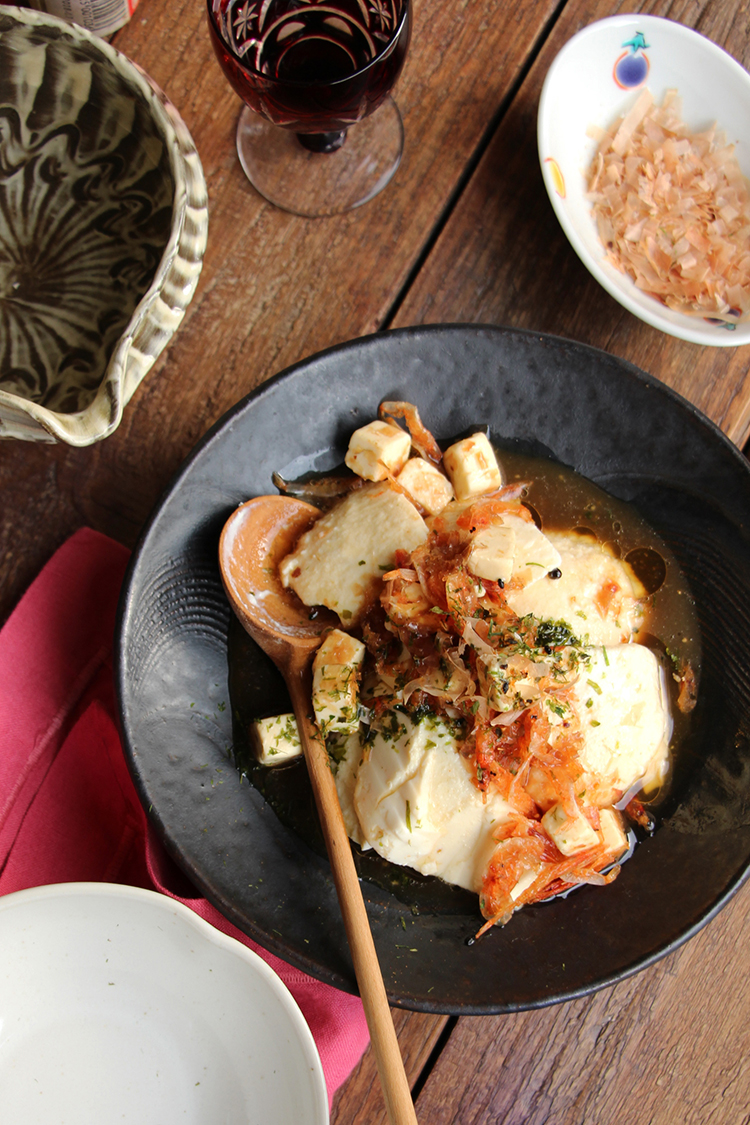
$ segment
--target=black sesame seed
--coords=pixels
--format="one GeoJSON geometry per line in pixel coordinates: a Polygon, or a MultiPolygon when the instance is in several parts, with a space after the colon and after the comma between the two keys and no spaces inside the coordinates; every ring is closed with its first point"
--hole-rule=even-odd
{"type": "Polygon", "coordinates": [[[554,568],[548,572],[547,576],[551,579],[560,579],[562,576],[562,572],[560,568],[554,568]]]}

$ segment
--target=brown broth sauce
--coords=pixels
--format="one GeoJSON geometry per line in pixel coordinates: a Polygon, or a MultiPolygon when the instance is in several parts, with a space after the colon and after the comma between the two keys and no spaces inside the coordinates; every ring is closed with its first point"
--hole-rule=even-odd
{"type": "MultiPolygon", "coordinates": [[[[529,481],[524,498],[544,531],[575,531],[592,537],[630,564],[648,592],[644,622],[637,640],[653,648],[665,664],[674,727],[670,750],[673,757],[688,729],[690,718],[677,709],[677,675],[690,665],[698,681],[700,660],[700,635],[693,599],[676,561],[668,547],[632,506],[614,498],[585,478],[556,462],[501,449],[497,451],[505,482],[529,481]]],[[[326,855],[303,759],[274,767],[259,766],[249,745],[248,732],[251,720],[292,710],[282,678],[234,619],[230,627],[228,652],[230,694],[232,702],[235,758],[238,769],[262,795],[283,823],[297,833],[319,854],[326,855]]],[[[353,845],[359,875],[419,910],[441,913],[470,913],[477,910],[476,895],[388,862],[373,851],[363,852],[353,845]]],[[[648,809],[655,811],[669,790],[668,781],[661,793],[648,795],[648,809]]]]}

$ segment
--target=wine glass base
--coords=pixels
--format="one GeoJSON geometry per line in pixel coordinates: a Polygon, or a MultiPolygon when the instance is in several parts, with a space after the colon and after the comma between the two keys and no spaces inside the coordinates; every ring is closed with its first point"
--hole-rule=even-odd
{"type": "Polygon", "coordinates": [[[326,153],[311,152],[302,145],[294,132],[274,125],[245,106],[240,115],[237,130],[237,149],[241,165],[251,183],[262,196],[279,208],[304,217],[324,217],[348,212],[368,202],[389,183],[398,168],[403,150],[404,132],[400,112],[390,95],[378,110],[349,128],[343,145],[334,152],[326,153]]]}

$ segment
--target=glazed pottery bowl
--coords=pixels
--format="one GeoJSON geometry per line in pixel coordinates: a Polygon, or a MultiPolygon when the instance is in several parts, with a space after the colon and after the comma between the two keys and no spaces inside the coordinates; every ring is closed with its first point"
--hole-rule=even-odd
{"type": "Polygon", "coordinates": [[[694,343],[715,346],[735,346],[750,343],[750,321],[731,326],[671,310],[636,287],[633,281],[609,262],[597,232],[586,195],[585,173],[598,147],[591,129],[605,128],[629,110],[646,87],[660,106],[667,91],[676,90],[682,104],[681,117],[692,132],[717,125],[732,145],[744,176],[750,176],[750,74],[721,48],[693,30],[670,20],[639,14],[617,16],[593,23],[574,36],[557,55],[547,74],[540,99],[538,119],[538,145],[544,183],[563,230],[586,267],[613,298],[641,320],[669,334],[694,343]]]}
{"type": "Polygon", "coordinates": [[[0,437],[88,445],[109,435],[119,424],[126,404],[178,327],[199,278],[207,232],[206,188],[200,161],[185,124],[160,90],[136,65],[91,33],[50,16],[11,7],[0,7],[0,437]]]}

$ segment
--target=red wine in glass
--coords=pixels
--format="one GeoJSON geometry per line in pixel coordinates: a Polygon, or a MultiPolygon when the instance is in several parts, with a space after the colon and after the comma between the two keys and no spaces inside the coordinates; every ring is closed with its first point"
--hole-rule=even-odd
{"type": "Polygon", "coordinates": [[[410,0],[208,0],[209,29],[215,53],[230,84],[250,109],[274,125],[294,132],[305,148],[317,153],[332,153],[343,145],[347,129],[369,117],[383,104],[401,72],[410,40],[410,0]]]}

